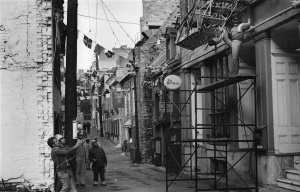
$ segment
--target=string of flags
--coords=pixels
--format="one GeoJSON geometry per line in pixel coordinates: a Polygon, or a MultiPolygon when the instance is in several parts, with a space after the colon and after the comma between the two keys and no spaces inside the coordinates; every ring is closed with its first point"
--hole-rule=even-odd
{"type": "Polygon", "coordinates": [[[114,55],[116,54],[110,51],[108,51],[104,54],[109,58],[110,58],[114,55]]]}
{"type": "MultiPolygon", "coordinates": [[[[106,49],[95,42],[91,39],[89,38],[84,34],[80,31],[78,29],[78,32],[80,32],[84,35],[83,40],[83,41],[86,47],[87,46],[90,50],[92,47],[93,42],[97,44],[96,45],[94,49],[94,53],[98,55],[99,57],[100,55],[103,51],[104,50],[106,50],[106,49]]],[[[105,55],[109,58],[110,58],[115,55],[115,53],[109,50],[105,51],[105,55]]],[[[118,56],[121,57],[123,56],[118,56]]]]}
{"type": "Polygon", "coordinates": [[[92,40],[88,38],[88,37],[84,35],[83,41],[86,46],[91,49],[92,45],[92,40]]]}

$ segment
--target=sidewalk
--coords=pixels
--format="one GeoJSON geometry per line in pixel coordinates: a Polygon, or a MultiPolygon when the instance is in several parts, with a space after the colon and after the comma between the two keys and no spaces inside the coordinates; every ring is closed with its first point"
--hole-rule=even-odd
{"type": "MultiPolygon", "coordinates": [[[[99,132],[94,132],[88,137],[91,139],[97,137],[106,152],[108,163],[106,170],[106,180],[107,186],[93,186],[93,174],[91,170],[87,170],[86,183],[86,187],[79,187],[77,192],[94,192],[98,191],[107,192],[119,191],[126,192],[166,192],[166,176],[164,167],[157,167],[153,165],[145,164],[135,164],[131,162],[129,151],[126,155],[122,153],[120,148],[116,148],[116,144],[112,141],[106,138],[99,136],[99,132]]],[[[177,182],[172,183],[168,189],[168,192],[193,192],[194,190],[192,181],[189,182],[185,180],[180,182],[176,181],[177,182]]],[[[280,188],[273,186],[263,188],[259,188],[259,192],[293,192],[291,191],[280,188]]]]}

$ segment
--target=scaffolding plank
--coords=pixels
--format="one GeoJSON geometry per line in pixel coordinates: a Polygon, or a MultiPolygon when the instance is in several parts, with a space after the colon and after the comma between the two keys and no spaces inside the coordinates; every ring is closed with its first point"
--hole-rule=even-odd
{"type": "Polygon", "coordinates": [[[225,79],[215,82],[203,87],[198,89],[197,91],[213,91],[220,88],[234,84],[250,79],[253,79],[258,75],[254,74],[238,74],[232,77],[229,77],[225,79]]]}

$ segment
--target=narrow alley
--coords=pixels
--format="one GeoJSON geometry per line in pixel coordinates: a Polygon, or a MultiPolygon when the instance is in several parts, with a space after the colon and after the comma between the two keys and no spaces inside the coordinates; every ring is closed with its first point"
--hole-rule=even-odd
{"type": "Polygon", "coordinates": [[[0,191],[36,192],[179,192],[300,192],[300,0],[0,0],[0,166],[0,191]],[[87,161],[94,162],[93,170],[106,175],[105,182],[94,178],[93,171],[86,168],[87,161]],[[70,190],[69,184],[77,186],[77,190],[70,190]],[[96,145],[100,141],[103,149],[96,145]]]}
{"type": "MultiPolygon", "coordinates": [[[[106,180],[107,186],[93,186],[93,174],[92,170],[87,170],[86,183],[86,187],[78,187],[78,192],[94,192],[98,191],[107,192],[119,191],[126,192],[161,192],[166,191],[165,178],[165,172],[156,168],[152,165],[144,164],[136,164],[131,162],[129,153],[128,151],[125,157],[120,148],[116,148],[116,144],[107,138],[98,136],[98,132],[92,132],[89,138],[97,137],[105,151],[107,156],[108,162],[106,169],[106,180]]],[[[169,191],[171,192],[185,192],[194,191],[189,186],[188,181],[181,184],[183,185],[173,184],[169,191]]]]}
{"type": "MultiPolygon", "coordinates": [[[[107,186],[93,186],[93,174],[92,170],[87,170],[86,181],[86,186],[77,188],[78,192],[113,192],[117,191],[128,192],[166,192],[166,178],[165,169],[161,167],[155,167],[154,165],[146,164],[141,163],[141,164],[132,163],[130,159],[130,154],[128,151],[125,156],[120,149],[122,148],[117,148],[115,143],[109,139],[99,136],[99,132],[94,129],[88,137],[89,138],[93,138],[97,137],[105,151],[107,156],[108,162],[106,169],[106,174],[105,174],[107,186]]],[[[183,181],[180,183],[176,182],[171,184],[169,188],[168,187],[168,192],[194,192],[194,186],[192,181],[183,181]]],[[[260,187],[259,192],[292,192],[289,190],[283,189],[278,187],[270,186],[269,187],[261,188],[260,187]]],[[[206,188],[208,186],[202,186],[206,188]]]]}

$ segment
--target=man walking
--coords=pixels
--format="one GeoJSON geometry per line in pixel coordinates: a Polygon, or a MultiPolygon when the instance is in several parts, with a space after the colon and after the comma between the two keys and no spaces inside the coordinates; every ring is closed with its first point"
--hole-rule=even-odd
{"type": "Polygon", "coordinates": [[[90,134],[90,130],[91,126],[90,122],[87,122],[86,126],[87,128],[87,134],[90,134]]]}
{"type": "MultiPolygon", "coordinates": [[[[83,145],[80,145],[77,150],[76,161],[76,186],[78,187],[79,185],[83,187],[85,187],[86,173],[86,163],[88,159],[88,147],[86,143],[84,141],[83,145]]],[[[84,136],[84,134],[83,132],[79,132],[78,135],[78,142],[83,140],[84,136]]]]}
{"type": "Polygon", "coordinates": [[[72,192],[76,192],[77,191],[75,187],[71,186],[70,185],[71,180],[73,175],[71,169],[70,170],[70,165],[68,161],[67,156],[70,155],[75,152],[78,147],[83,143],[80,141],[77,142],[76,145],[71,148],[66,148],[65,146],[66,142],[62,135],[57,134],[53,137],[49,138],[47,142],[50,147],[52,148],[51,153],[51,157],[54,162],[55,171],[62,186],[61,187],[60,192],[65,192],[70,190],[70,187],[72,192]]]}
{"type": "Polygon", "coordinates": [[[107,165],[107,160],[106,155],[104,150],[101,146],[100,142],[98,142],[95,140],[93,140],[92,143],[92,147],[89,153],[89,158],[92,163],[93,161],[92,168],[94,176],[94,184],[92,185],[97,186],[98,184],[98,176],[100,173],[101,184],[102,186],[106,186],[105,179],[105,168],[107,165]]]}

